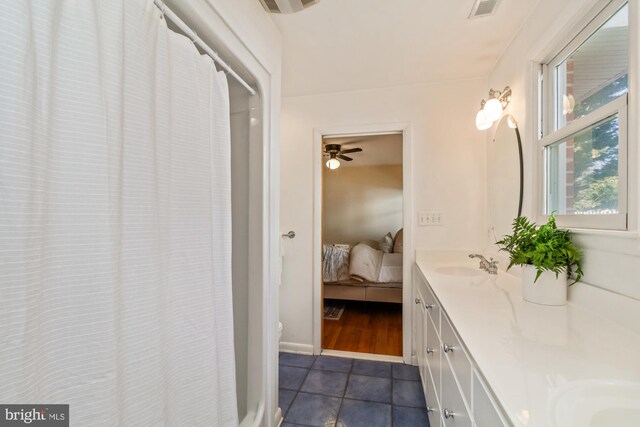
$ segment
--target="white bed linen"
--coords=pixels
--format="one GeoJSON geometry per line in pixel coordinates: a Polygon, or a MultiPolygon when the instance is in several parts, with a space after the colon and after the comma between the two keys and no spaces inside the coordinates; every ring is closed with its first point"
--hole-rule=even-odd
{"type": "Polygon", "coordinates": [[[398,282],[402,282],[402,254],[384,253],[383,251],[375,249],[368,245],[363,243],[359,243],[352,248],[350,256],[349,274],[353,277],[356,277],[368,282],[379,283],[398,282]]]}
{"type": "Polygon", "coordinates": [[[377,282],[383,283],[396,282],[402,282],[403,278],[403,272],[402,268],[403,262],[403,257],[402,253],[383,253],[381,266],[377,282]]]}

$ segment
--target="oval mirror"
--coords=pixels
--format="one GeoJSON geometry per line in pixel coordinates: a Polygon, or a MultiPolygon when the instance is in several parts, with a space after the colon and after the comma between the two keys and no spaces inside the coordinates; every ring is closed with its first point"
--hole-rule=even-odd
{"type": "Polygon", "coordinates": [[[489,220],[496,240],[509,233],[514,219],[522,214],[523,186],[523,163],[521,139],[517,123],[511,114],[501,119],[497,127],[494,138],[489,145],[488,156],[488,185],[489,220]]]}

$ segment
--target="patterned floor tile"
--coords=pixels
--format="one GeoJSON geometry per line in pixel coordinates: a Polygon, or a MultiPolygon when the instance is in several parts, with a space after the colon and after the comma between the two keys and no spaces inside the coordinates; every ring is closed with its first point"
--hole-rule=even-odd
{"type": "Polygon", "coordinates": [[[279,392],[279,407],[281,408],[283,415],[286,414],[287,411],[297,392],[293,391],[284,389],[280,389],[279,392]]]}
{"type": "Polygon", "coordinates": [[[391,374],[391,363],[387,362],[374,361],[362,360],[354,360],[353,364],[352,373],[353,374],[386,378],[390,378],[391,374]]]}
{"type": "Polygon", "coordinates": [[[293,366],[295,367],[310,368],[313,364],[315,360],[315,356],[299,354],[282,352],[279,355],[279,361],[280,365],[293,366]]]}
{"type": "Polygon", "coordinates": [[[342,372],[346,373],[350,371],[353,360],[351,359],[338,357],[324,356],[318,356],[315,361],[312,367],[314,369],[321,370],[325,370],[338,372],[342,372]]]}
{"type": "Polygon", "coordinates": [[[394,405],[398,405],[416,407],[426,407],[425,399],[421,382],[415,381],[393,380],[393,397],[392,401],[394,405]]]}
{"type": "Polygon", "coordinates": [[[307,376],[301,388],[301,391],[306,392],[338,397],[342,397],[344,394],[347,381],[347,374],[338,372],[315,370],[311,370],[307,376]]]}
{"type": "Polygon", "coordinates": [[[345,396],[347,398],[370,401],[374,402],[391,403],[391,379],[387,378],[381,378],[366,376],[354,375],[352,374],[349,379],[345,396]]]}
{"type": "Polygon", "coordinates": [[[323,396],[299,392],[290,407],[286,419],[288,422],[297,423],[309,426],[325,427],[328,423],[330,425],[334,423],[337,417],[341,402],[341,398],[323,396]]]}
{"type": "Polygon", "coordinates": [[[415,366],[403,364],[393,364],[393,379],[420,381],[419,369],[415,366]]]}
{"type": "Polygon", "coordinates": [[[391,426],[391,405],[386,404],[360,401],[356,400],[344,399],[338,419],[338,426],[351,427],[387,427],[391,426]]]}
{"type": "Polygon", "coordinates": [[[294,390],[298,390],[302,384],[308,372],[308,369],[285,366],[279,366],[279,387],[283,389],[294,390]]]}
{"type": "Polygon", "coordinates": [[[420,408],[414,408],[398,406],[393,406],[393,427],[414,427],[421,426],[428,427],[430,426],[428,416],[426,409],[420,408]]]}

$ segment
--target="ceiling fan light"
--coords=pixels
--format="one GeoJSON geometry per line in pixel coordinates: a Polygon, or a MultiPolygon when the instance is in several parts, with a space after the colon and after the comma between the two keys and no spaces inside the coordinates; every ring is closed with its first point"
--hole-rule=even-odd
{"type": "Polygon", "coordinates": [[[479,110],[476,116],[476,126],[478,130],[484,130],[489,129],[492,125],[492,121],[488,120],[487,117],[486,113],[484,109],[480,109],[482,110],[479,110]]]}
{"type": "Polygon", "coordinates": [[[339,160],[335,158],[330,158],[326,163],[326,167],[330,169],[330,170],[334,170],[340,167],[340,162],[339,160]]]}
{"type": "Polygon", "coordinates": [[[493,98],[488,100],[485,104],[483,109],[485,112],[488,121],[492,122],[498,120],[501,116],[503,111],[501,102],[497,98],[493,98]]]}

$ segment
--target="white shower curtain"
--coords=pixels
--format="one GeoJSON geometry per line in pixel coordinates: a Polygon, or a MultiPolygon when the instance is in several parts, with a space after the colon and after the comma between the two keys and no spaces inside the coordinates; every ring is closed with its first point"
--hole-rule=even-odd
{"type": "Polygon", "coordinates": [[[237,426],[231,290],[231,228],[229,108],[227,81],[210,59],[199,54],[189,39],[171,32],[151,0],[2,0],[0,4],[0,403],[69,403],[71,425],[132,425],[237,426]]]}

